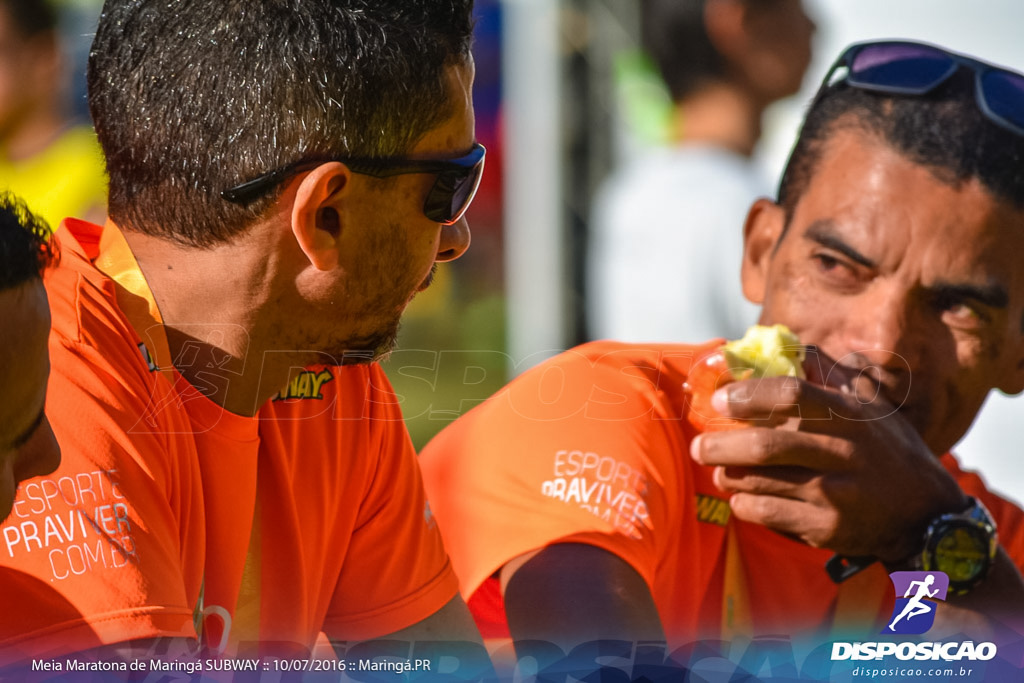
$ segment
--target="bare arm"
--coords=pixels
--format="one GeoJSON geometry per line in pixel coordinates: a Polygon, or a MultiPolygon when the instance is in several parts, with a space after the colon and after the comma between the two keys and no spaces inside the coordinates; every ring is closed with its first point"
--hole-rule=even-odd
{"type": "Polygon", "coordinates": [[[547,547],[521,563],[510,562],[503,571],[505,609],[512,636],[516,640],[542,640],[555,643],[567,651],[578,643],[600,639],[664,641],[664,632],[648,585],[631,565],[609,551],[585,544],[565,543],[547,547]]]}
{"type": "Polygon", "coordinates": [[[483,647],[482,640],[466,604],[460,596],[455,596],[444,607],[422,621],[385,637],[389,639],[408,641],[437,640],[455,641],[475,643],[483,647]]]}
{"type": "Polygon", "coordinates": [[[458,661],[458,667],[454,674],[461,680],[477,680],[494,678],[494,673],[492,665],[477,628],[463,599],[457,595],[438,611],[417,623],[406,628],[374,640],[355,643],[331,641],[339,657],[350,662],[384,656],[407,658],[411,662],[430,662],[418,670],[423,673],[439,671],[441,657],[450,657],[458,661]]]}

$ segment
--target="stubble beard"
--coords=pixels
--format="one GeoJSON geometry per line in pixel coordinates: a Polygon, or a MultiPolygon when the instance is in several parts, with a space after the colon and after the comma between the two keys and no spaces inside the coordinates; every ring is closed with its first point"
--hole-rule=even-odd
{"type": "Polygon", "coordinates": [[[317,345],[312,364],[339,366],[366,364],[385,360],[396,346],[400,323],[400,315],[395,315],[394,318],[381,325],[379,329],[365,336],[352,336],[341,339],[330,339],[317,345]]]}
{"type": "Polygon", "coordinates": [[[382,361],[386,360],[397,344],[397,339],[400,323],[396,320],[388,329],[367,338],[350,340],[344,344],[342,348],[335,347],[323,356],[335,360],[330,364],[339,365],[356,365],[382,361]]]}

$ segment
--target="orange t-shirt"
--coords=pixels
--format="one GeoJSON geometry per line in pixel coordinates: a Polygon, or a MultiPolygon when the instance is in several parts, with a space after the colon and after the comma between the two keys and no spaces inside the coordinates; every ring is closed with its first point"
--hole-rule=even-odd
{"type": "Polygon", "coordinates": [[[200,394],[171,366],[154,302],[118,228],[68,221],[58,233],[62,248],[61,265],[45,276],[53,320],[50,348],[52,366],[47,412],[62,450],[62,464],[55,473],[22,484],[11,515],[0,529],[0,665],[28,657],[53,656],[111,643],[160,636],[202,637],[209,646],[228,652],[249,650],[256,641],[311,648],[321,632],[341,641],[376,637],[402,629],[430,616],[457,594],[457,583],[425,499],[415,455],[389,382],[378,365],[307,368],[251,419],[226,412],[200,394]]]}
{"type": "MultiPolygon", "coordinates": [[[[712,469],[694,463],[688,449],[696,433],[686,418],[688,403],[683,387],[691,363],[713,350],[720,342],[702,346],[663,345],[641,346],[599,341],[572,349],[529,371],[441,432],[421,453],[425,485],[461,585],[485,637],[499,638],[506,632],[495,573],[512,558],[557,542],[583,542],[606,549],[628,562],[648,584],[670,643],[685,643],[705,637],[811,633],[832,626],[832,613],[842,613],[847,626],[888,616],[892,603],[892,585],[879,563],[837,588],[823,569],[831,553],[790,540],[759,525],[733,519],[726,497],[712,482],[712,469]]],[[[1018,565],[1024,567],[1024,512],[987,491],[979,478],[959,470],[951,455],[942,459],[966,491],[982,499],[999,524],[1002,543],[1018,565]]]]}

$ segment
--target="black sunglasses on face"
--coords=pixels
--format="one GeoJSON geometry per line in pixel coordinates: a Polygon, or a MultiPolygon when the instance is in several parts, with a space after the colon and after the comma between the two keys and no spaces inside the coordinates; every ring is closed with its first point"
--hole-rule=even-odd
{"type": "MultiPolygon", "coordinates": [[[[333,159],[344,164],[354,173],[380,178],[398,175],[427,173],[436,174],[436,179],[427,196],[423,209],[424,215],[432,221],[447,225],[457,222],[467,210],[479,186],[483,171],[485,158],[485,147],[477,142],[468,154],[459,158],[440,160],[422,160],[389,158],[373,159],[333,159]]],[[[220,192],[222,198],[233,203],[246,204],[258,198],[278,185],[291,175],[313,169],[332,160],[300,161],[263,174],[253,179],[220,192]]]]}
{"type": "Polygon", "coordinates": [[[976,99],[979,109],[989,120],[1018,135],[1024,135],[1024,75],[926,43],[893,40],[859,43],[849,46],[830,68],[823,81],[819,94],[829,85],[836,70],[842,67],[847,69],[846,82],[852,86],[869,91],[901,95],[924,95],[939,86],[962,67],[970,68],[975,75],[976,99]]]}

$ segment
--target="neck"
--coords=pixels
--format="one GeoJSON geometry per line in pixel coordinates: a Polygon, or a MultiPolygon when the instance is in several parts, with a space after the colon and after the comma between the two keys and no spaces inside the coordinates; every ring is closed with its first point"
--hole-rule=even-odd
{"type": "Polygon", "coordinates": [[[725,148],[747,157],[751,156],[761,133],[761,118],[765,107],[742,88],[729,82],[718,82],[703,87],[676,103],[674,118],[675,138],[679,143],[703,143],[725,148]]]}
{"type": "Polygon", "coordinates": [[[287,383],[291,372],[310,362],[294,353],[280,353],[281,348],[294,348],[279,338],[281,329],[287,329],[286,321],[278,317],[288,306],[283,304],[274,286],[280,279],[280,259],[267,257],[279,252],[272,247],[262,248],[267,242],[268,230],[257,227],[244,239],[206,249],[183,246],[165,239],[125,230],[125,236],[142,270],[160,311],[173,363],[184,378],[210,399],[232,413],[251,416],[287,383]]]}

